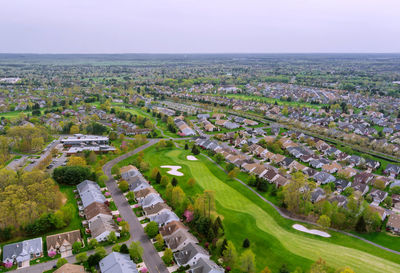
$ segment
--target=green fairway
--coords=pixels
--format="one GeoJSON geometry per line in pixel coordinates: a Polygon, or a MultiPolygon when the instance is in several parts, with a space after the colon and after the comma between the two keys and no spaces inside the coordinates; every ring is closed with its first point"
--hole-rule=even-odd
{"type": "MultiPolygon", "coordinates": [[[[310,265],[320,257],[327,261],[328,265],[338,268],[348,265],[358,272],[400,272],[400,256],[385,251],[354,238],[338,233],[330,231],[332,238],[324,238],[296,231],[291,227],[295,222],[283,218],[270,206],[238,182],[229,180],[224,172],[217,168],[217,166],[201,155],[197,155],[198,161],[190,161],[186,159],[187,151],[177,149],[157,151],[152,147],[145,152],[145,160],[149,162],[152,167],[158,167],[163,164],[183,166],[181,170],[185,175],[177,180],[184,181],[193,176],[197,182],[196,187],[188,191],[186,187],[180,183],[187,195],[195,194],[203,189],[215,190],[218,214],[222,215],[227,237],[234,242],[237,248],[241,251],[241,244],[244,238],[249,238],[252,243],[252,250],[256,253],[257,267],[258,271],[268,265],[275,272],[285,262],[291,270],[300,265],[303,269],[308,269],[310,265]]],[[[161,171],[165,175],[165,170],[161,171]]]]}

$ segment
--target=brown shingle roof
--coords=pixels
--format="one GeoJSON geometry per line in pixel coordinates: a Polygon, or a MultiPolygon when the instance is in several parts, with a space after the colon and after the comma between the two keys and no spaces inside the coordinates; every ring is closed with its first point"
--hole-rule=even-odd
{"type": "Polygon", "coordinates": [[[164,237],[169,236],[179,229],[183,229],[187,230],[188,228],[182,223],[178,221],[173,221],[165,225],[159,229],[160,234],[164,237]]]}
{"type": "Polygon", "coordinates": [[[84,212],[87,220],[89,220],[96,216],[100,214],[110,215],[111,217],[112,213],[108,206],[103,203],[102,203],[95,202],[91,204],[84,209],[84,212]]]}
{"type": "Polygon", "coordinates": [[[63,245],[69,249],[72,249],[72,244],[77,241],[82,243],[81,233],[80,235],[80,230],[76,230],[68,232],[47,236],[46,238],[47,248],[48,251],[52,249],[55,250],[59,248],[63,245]]]}
{"type": "Polygon", "coordinates": [[[68,264],[65,264],[55,271],[53,272],[56,273],[85,273],[84,267],[80,265],[71,264],[67,263],[68,264]]]}
{"type": "Polygon", "coordinates": [[[159,212],[164,209],[168,209],[172,211],[172,210],[166,203],[160,202],[156,204],[148,207],[144,208],[143,209],[146,214],[146,215],[150,215],[155,214],[159,212]]]}
{"type": "Polygon", "coordinates": [[[150,187],[143,189],[136,192],[135,193],[135,198],[143,198],[147,196],[148,194],[153,193],[159,194],[158,193],[154,188],[150,187]]]}

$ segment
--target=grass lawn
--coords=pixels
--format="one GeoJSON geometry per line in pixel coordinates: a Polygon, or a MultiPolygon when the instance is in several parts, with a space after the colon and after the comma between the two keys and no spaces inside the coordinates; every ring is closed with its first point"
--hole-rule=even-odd
{"type": "MultiPolygon", "coordinates": [[[[292,271],[299,265],[304,269],[308,269],[312,263],[320,257],[324,259],[331,267],[338,268],[348,265],[357,272],[400,272],[400,257],[396,255],[365,243],[360,240],[338,233],[329,231],[331,238],[324,238],[296,231],[291,227],[295,222],[283,218],[268,204],[264,202],[248,189],[236,181],[229,180],[226,174],[213,163],[201,155],[196,156],[199,161],[190,161],[186,159],[187,151],[176,149],[156,151],[154,147],[150,147],[145,152],[145,160],[149,162],[151,167],[158,167],[165,164],[183,166],[180,170],[185,175],[177,178],[179,184],[189,197],[201,192],[205,189],[214,190],[217,203],[217,213],[222,217],[228,239],[233,241],[239,251],[242,251],[241,245],[245,238],[249,238],[252,249],[256,255],[257,271],[261,270],[268,265],[272,271],[277,271],[285,262],[292,271]],[[185,184],[189,177],[194,177],[196,181],[195,187],[190,188],[185,184]]],[[[161,169],[162,174],[166,173],[166,169],[161,169]]],[[[154,185],[159,189],[159,185],[154,185]]]]}

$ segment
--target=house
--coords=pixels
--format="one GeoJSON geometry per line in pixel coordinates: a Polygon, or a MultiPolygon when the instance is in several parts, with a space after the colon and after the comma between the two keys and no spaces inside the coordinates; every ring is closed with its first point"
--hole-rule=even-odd
{"type": "Polygon", "coordinates": [[[89,222],[95,217],[98,215],[102,215],[111,219],[112,217],[112,213],[110,209],[106,204],[102,203],[95,202],[91,204],[84,209],[84,213],[86,218],[89,222]]]}
{"type": "Polygon", "coordinates": [[[359,183],[355,182],[350,186],[355,190],[353,191],[358,191],[363,195],[365,195],[369,190],[369,186],[366,184],[358,182],[359,183]]]}
{"type": "Polygon", "coordinates": [[[210,255],[209,254],[205,249],[198,245],[190,242],[180,250],[175,253],[174,254],[175,262],[176,260],[178,266],[193,266],[197,263],[200,258],[209,259],[210,255]]]}
{"type": "Polygon", "coordinates": [[[388,193],[380,190],[378,189],[373,188],[370,193],[370,195],[373,199],[373,203],[376,203],[374,204],[379,205],[388,195],[388,193]]]}
{"type": "Polygon", "coordinates": [[[373,160],[369,159],[366,159],[365,162],[365,166],[369,169],[374,170],[378,168],[379,168],[380,164],[380,162],[378,161],[373,160]]]}
{"type": "Polygon", "coordinates": [[[5,245],[3,248],[3,263],[11,262],[12,263],[16,263],[17,267],[20,268],[29,267],[31,259],[35,259],[41,257],[43,254],[42,237],[33,239],[27,240],[21,242],[5,245]]]}
{"type": "Polygon", "coordinates": [[[322,166],[322,170],[326,172],[331,174],[336,172],[340,170],[341,169],[342,169],[341,165],[335,162],[330,163],[332,164],[326,164],[322,166]]]}
{"type": "Polygon", "coordinates": [[[146,188],[147,188],[151,187],[149,183],[145,180],[143,176],[139,176],[135,178],[131,178],[128,180],[127,181],[129,185],[129,189],[135,193],[146,188]]]}
{"type": "Polygon", "coordinates": [[[357,170],[350,167],[347,167],[347,168],[339,170],[338,173],[338,174],[343,175],[348,178],[350,178],[356,175],[357,174],[357,170]]]}
{"type": "Polygon", "coordinates": [[[345,196],[341,195],[334,195],[330,196],[328,200],[332,203],[336,202],[339,208],[340,207],[344,207],[347,203],[347,198],[345,196]]]}
{"type": "Polygon", "coordinates": [[[73,255],[72,252],[72,245],[76,242],[80,242],[83,246],[83,241],[81,235],[80,230],[75,230],[73,231],[68,232],[47,236],[46,238],[47,250],[48,254],[51,251],[62,254],[61,255],[61,257],[68,257],[73,255]]]}
{"type": "Polygon", "coordinates": [[[142,209],[143,208],[149,207],[158,203],[162,203],[164,202],[162,198],[160,197],[158,193],[152,193],[146,196],[146,197],[142,199],[138,202],[141,207],[142,205],[142,209]]]}
{"type": "Polygon", "coordinates": [[[325,191],[321,188],[317,187],[316,189],[312,191],[310,200],[311,200],[312,203],[314,203],[318,202],[326,197],[325,191]]]}
{"type": "Polygon", "coordinates": [[[329,160],[327,163],[325,160],[319,159],[314,159],[309,162],[310,166],[311,166],[316,169],[322,168],[324,165],[329,163],[329,160]]]}
{"type": "Polygon", "coordinates": [[[140,190],[135,192],[135,198],[138,202],[146,197],[151,194],[154,194],[159,195],[157,191],[153,188],[152,187],[148,187],[144,189],[142,189],[140,190]]]}
{"type": "Polygon", "coordinates": [[[200,258],[197,263],[193,266],[192,265],[188,271],[188,273],[223,273],[226,271],[221,267],[216,264],[216,263],[209,259],[200,258]]]}
{"type": "Polygon", "coordinates": [[[361,172],[363,173],[358,173],[358,174],[354,176],[354,182],[356,183],[360,183],[367,184],[374,179],[374,175],[370,174],[372,173],[365,172],[361,172]]]}
{"type": "Polygon", "coordinates": [[[278,174],[278,173],[271,169],[267,169],[267,170],[263,176],[263,178],[267,180],[267,181],[271,183],[277,178],[278,174]]]}
{"type": "Polygon", "coordinates": [[[386,227],[394,233],[399,234],[400,234],[400,215],[396,214],[392,214],[389,218],[389,219],[387,223],[386,227]]]}
{"type": "Polygon", "coordinates": [[[186,230],[182,229],[180,229],[172,235],[165,239],[165,241],[168,247],[174,252],[180,250],[185,246],[190,243],[194,243],[196,244],[199,242],[195,236],[194,236],[186,230]]]}
{"type": "Polygon", "coordinates": [[[292,165],[295,161],[294,159],[287,157],[278,164],[286,169],[290,169],[292,165]]]}
{"type": "Polygon", "coordinates": [[[359,166],[362,162],[362,158],[359,156],[354,155],[350,156],[347,160],[352,166],[359,166]]]}
{"type": "Polygon", "coordinates": [[[103,273],[138,273],[138,271],[136,265],[130,258],[129,254],[124,254],[117,252],[112,252],[104,258],[99,262],[100,271],[103,273]]]}
{"type": "Polygon", "coordinates": [[[395,177],[400,174],[400,165],[388,164],[385,170],[384,171],[385,174],[388,175],[389,175],[394,178],[395,177]]]}
{"type": "Polygon", "coordinates": [[[347,188],[350,187],[351,183],[351,182],[341,179],[338,179],[334,181],[336,188],[339,193],[340,193],[347,188]]]}
{"type": "Polygon", "coordinates": [[[98,242],[107,241],[109,234],[114,231],[117,237],[119,237],[120,236],[119,229],[117,225],[114,221],[114,220],[109,218],[102,215],[98,215],[94,218],[93,218],[91,222],[89,222],[89,228],[91,235],[92,238],[97,240],[98,242]]]}
{"type": "Polygon", "coordinates": [[[320,172],[313,176],[313,178],[319,183],[322,184],[326,184],[332,182],[333,182],[337,179],[334,176],[328,173],[324,172],[320,172]]]}
{"type": "Polygon", "coordinates": [[[154,205],[148,206],[150,207],[143,208],[144,214],[148,217],[155,216],[153,215],[158,215],[164,212],[165,211],[172,211],[172,209],[165,203],[160,202],[154,205]]]}
{"type": "Polygon", "coordinates": [[[387,214],[385,209],[381,207],[377,206],[369,205],[371,206],[369,206],[372,211],[378,213],[380,217],[381,221],[384,221],[388,215],[387,214]]]}
{"type": "Polygon", "coordinates": [[[308,176],[308,177],[312,177],[318,173],[315,169],[310,168],[306,168],[305,170],[304,168],[302,172],[308,176]]]}
{"type": "Polygon", "coordinates": [[[163,226],[173,221],[179,221],[179,218],[174,212],[167,210],[159,214],[153,215],[149,217],[150,221],[152,221],[156,222],[159,226],[163,226]]]}
{"type": "Polygon", "coordinates": [[[139,171],[136,167],[132,165],[127,165],[129,166],[125,166],[120,169],[120,174],[122,179],[127,181],[131,178],[136,177],[140,175],[141,175],[139,171]]]}
{"type": "Polygon", "coordinates": [[[80,265],[72,264],[68,263],[61,266],[61,267],[54,271],[54,273],[84,273],[86,272],[84,268],[84,266],[80,265]]]}
{"type": "Polygon", "coordinates": [[[275,184],[277,188],[282,187],[290,183],[290,181],[286,178],[281,175],[278,174],[278,175],[274,177],[273,181],[275,184]]]}
{"type": "Polygon", "coordinates": [[[91,204],[95,202],[102,203],[106,202],[106,199],[102,193],[100,188],[98,184],[95,182],[88,180],[86,180],[77,185],[77,189],[80,196],[83,208],[85,208],[91,204]]]}
{"type": "Polygon", "coordinates": [[[159,228],[159,231],[160,233],[163,237],[165,239],[171,236],[176,232],[179,230],[185,230],[187,231],[188,229],[182,222],[178,221],[173,221],[159,228]]]}

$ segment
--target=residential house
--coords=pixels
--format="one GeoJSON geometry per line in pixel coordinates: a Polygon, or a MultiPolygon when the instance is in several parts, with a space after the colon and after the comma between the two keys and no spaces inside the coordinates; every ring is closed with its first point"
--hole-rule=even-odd
{"type": "Polygon", "coordinates": [[[92,238],[97,240],[98,242],[107,241],[108,237],[111,232],[115,232],[116,236],[119,237],[120,235],[119,228],[112,218],[111,219],[100,214],[93,218],[91,222],[89,222],[89,228],[91,235],[92,238]]]}
{"type": "Polygon", "coordinates": [[[389,175],[394,178],[395,177],[400,174],[400,165],[388,164],[385,170],[384,171],[385,174],[388,175],[389,175]]]}
{"type": "Polygon", "coordinates": [[[226,271],[221,267],[216,264],[216,263],[209,259],[200,258],[197,263],[193,266],[192,265],[188,271],[188,273],[223,273],[226,271]]]}
{"type": "Polygon", "coordinates": [[[159,228],[159,231],[165,240],[166,239],[173,235],[176,232],[179,230],[185,230],[187,231],[188,229],[182,222],[178,221],[173,221],[159,228]]]}
{"type": "Polygon", "coordinates": [[[370,207],[372,211],[378,213],[381,220],[382,221],[384,221],[388,215],[387,214],[385,209],[381,207],[377,206],[375,206],[371,204],[370,207]]]}
{"type": "Polygon", "coordinates": [[[73,231],[68,232],[47,236],[46,238],[47,250],[48,254],[51,251],[62,254],[61,255],[61,257],[68,257],[73,255],[72,251],[72,247],[75,242],[80,242],[83,246],[83,241],[81,235],[80,230],[75,230],[73,231]]]}
{"type": "Polygon", "coordinates": [[[334,176],[328,173],[324,172],[320,172],[313,176],[313,178],[320,184],[326,184],[332,182],[333,182],[337,179],[334,176]]]}
{"type": "Polygon", "coordinates": [[[388,195],[388,193],[384,191],[382,191],[378,189],[373,188],[370,193],[370,195],[373,199],[373,203],[377,205],[379,205],[388,195]]]}
{"type": "Polygon", "coordinates": [[[165,242],[170,249],[175,252],[176,251],[180,250],[185,246],[190,243],[195,243],[195,244],[199,243],[199,242],[196,237],[186,230],[182,229],[179,229],[179,230],[169,237],[165,239],[165,242]]]}
{"type": "Polygon", "coordinates": [[[84,209],[84,213],[86,218],[89,222],[95,217],[98,215],[102,215],[104,217],[112,218],[112,213],[110,209],[107,205],[103,203],[94,202],[88,206],[84,209]]]}
{"type": "Polygon", "coordinates": [[[85,208],[91,204],[95,202],[101,203],[105,203],[106,199],[102,193],[100,188],[97,183],[89,180],[86,180],[77,185],[77,189],[80,196],[83,208],[85,208]]]}
{"type": "Polygon", "coordinates": [[[375,176],[370,173],[366,172],[361,172],[363,173],[358,173],[358,174],[354,176],[354,180],[352,180],[356,183],[360,183],[367,184],[373,180],[375,176]]]}
{"type": "Polygon", "coordinates": [[[209,259],[210,255],[209,254],[205,249],[198,245],[190,242],[180,250],[174,253],[174,257],[176,262],[178,266],[193,266],[197,263],[200,258],[209,259]]]}
{"type": "Polygon", "coordinates": [[[152,193],[146,196],[146,197],[142,199],[138,202],[141,207],[144,208],[149,207],[158,203],[162,203],[164,202],[162,198],[160,197],[158,193],[152,193]]]}
{"type": "Polygon", "coordinates": [[[316,189],[312,191],[310,200],[311,200],[312,203],[314,203],[318,202],[322,200],[326,197],[325,191],[322,188],[318,187],[316,189]]]}
{"type": "Polygon", "coordinates": [[[342,195],[331,195],[328,200],[332,203],[336,202],[338,206],[338,207],[342,207],[346,206],[347,202],[347,197],[346,197],[342,195]]]}
{"type": "Polygon", "coordinates": [[[340,193],[346,189],[346,188],[350,187],[351,183],[351,182],[341,179],[338,179],[334,181],[336,188],[336,190],[340,193]]]}
{"type": "Polygon", "coordinates": [[[84,266],[80,265],[72,264],[68,263],[61,266],[61,267],[54,271],[54,273],[84,273],[86,272],[84,268],[84,266]]]}
{"type": "Polygon", "coordinates": [[[138,273],[138,271],[136,265],[130,258],[129,254],[124,254],[117,252],[112,252],[104,258],[99,262],[100,271],[103,273],[138,273]]]}
{"type": "Polygon", "coordinates": [[[358,182],[353,182],[351,186],[354,190],[354,191],[358,191],[363,195],[365,195],[369,190],[369,186],[366,184],[358,182]]]}
{"type": "Polygon", "coordinates": [[[146,187],[148,188],[142,189],[140,190],[135,192],[135,198],[138,202],[146,197],[151,194],[154,194],[159,195],[157,191],[154,188],[150,187],[146,187]]]}
{"type": "Polygon", "coordinates": [[[400,215],[396,214],[392,214],[389,218],[389,219],[387,223],[386,227],[394,233],[399,234],[400,234],[400,215]]]}
{"type": "Polygon", "coordinates": [[[149,217],[150,221],[154,221],[154,222],[158,223],[159,226],[163,226],[173,221],[179,221],[179,218],[174,212],[166,210],[159,214],[153,215],[149,217]]]}
{"type": "Polygon", "coordinates": [[[357,174],[357,170],[350,167],[348,167],[343,169],[342,169],[338,171],[338,174],[343,175],[348,178],[350,178],[356,175],[357,174]]]}
{"type": "Polygon", "coordinates": [[[38,258],[42,256],[43,254],[42,238],[41,237],[33,239],[27,240],[18,243],[8,244],[3,247],[3,263],[11,262],[12,263],[16,263],[17,267],[20,268],[28,267],[30,264],[30,260],[38,258]]]}
{"type": "Polygon", "coordinates": [[[147,207],[143,209],[145,216],[149,217],[153,216],[158,215],[166,211],[170,211],[172,210],[166,203],[160,202],[153,205],[147,207]]]}

